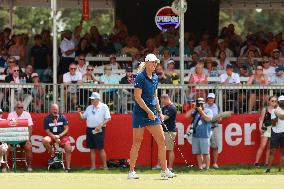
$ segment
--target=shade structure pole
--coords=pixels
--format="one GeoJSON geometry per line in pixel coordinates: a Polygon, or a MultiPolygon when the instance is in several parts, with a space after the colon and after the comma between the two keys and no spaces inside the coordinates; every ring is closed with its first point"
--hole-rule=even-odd
{"type": "Polygon", "coordinates": [[[51,0],[51,5],[53,24],[53,29],[52,27],[53,33],[53,102],[56,103],[57,103],[57,59],[58,55],[57,50],[57,21],[56,17],[57,13],[57,0],[51,0]]]}

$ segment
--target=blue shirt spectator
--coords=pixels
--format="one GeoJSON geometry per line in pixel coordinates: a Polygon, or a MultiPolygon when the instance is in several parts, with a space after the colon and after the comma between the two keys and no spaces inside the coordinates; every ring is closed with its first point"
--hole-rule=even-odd
{"type": "MultiPolygon", "coordinates": [[[[193,125],[196,125],[196,128],[194,134],[193,132],[193,137],[200,138],[210,138],[210,136],[211,122],[208,122],[204,120],[198,112],[195,112],[196,110],[191,114],[197,114],[194,117],[193,125]]],[[[211,117],[211,120],[213,116],[213,112],[209,109],[204,109],[204,111],[206,115],[211,117]]]]}

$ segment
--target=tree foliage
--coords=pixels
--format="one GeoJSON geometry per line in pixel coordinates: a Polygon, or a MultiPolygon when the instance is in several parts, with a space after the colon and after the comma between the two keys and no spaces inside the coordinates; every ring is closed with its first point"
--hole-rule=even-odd
{"type": "Polygon", "coordinates": [[[240,34],[244,38],[248,33],[252,32],[253,33],[260,31],[268,32],[270,31],[274,33],[283,32],[284,30],[284,11],[282,11],[278,9],[277,10],[265,9],[260,12],[258,12],[254,9],[249,9],[245,10],[243,9],[235,10],[231,9],[233,10],[221,10],[220,13],[219,22],[219,26],[220,30],[225,26],[226,26],[230,23],[234,24],[236,29],[236,33],[240,34]]]}

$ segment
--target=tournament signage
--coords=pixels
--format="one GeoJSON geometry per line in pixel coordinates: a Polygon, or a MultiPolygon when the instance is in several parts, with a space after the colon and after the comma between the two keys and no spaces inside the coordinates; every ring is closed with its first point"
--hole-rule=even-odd
{"type": "Polygon", "coordinates": [[[167,7],[163,7],[157,11],[155,18],[155,21],[156,25],[160,30],[165,31],[171,27],[174,27],[176,29],[178,28],[180,24],[180,20],[179,16],[175,13],[174,13],[172,8],[169,6],[165,6],[167,7]]]}

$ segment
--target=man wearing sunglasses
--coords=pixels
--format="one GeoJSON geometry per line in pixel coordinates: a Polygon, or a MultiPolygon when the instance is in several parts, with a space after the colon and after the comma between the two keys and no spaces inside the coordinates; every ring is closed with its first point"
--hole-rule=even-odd
{"type": "Polygon", "coordinates": [[[24,110],[24,106],[22,102],[21,101],[17,101],[15,107],[15,111],[10,112],[8,115],[7,120],[13,119],[17,120],[26,119],[28,120],[29,134],[29,140],[28,140],[24,142],[20,143],[21,148],[25,148],[24,149],[26,153],[26,159],[28,167],[27,166],[27,171],[30,172],[32,171],[32,160],[33,156],[32,151],[32,145],[30,140],[31,134],[32,136],[33,124],[34,126],[33,121],[31,116],[30,113],[24,110]]]}
{"type": "Polygon", "coordinates": [[[87,71],[86,58],[84,54],[80,54],[76,59],[78,63],[76,72],[80,72],[83,76],[87,71]]]}
{"type": "MultiPolygon", "coordinates": [[[[19,67],[20,66],[14,66],[12,70],[14,72],[5,77],[5,81],[6,83],[21,84],[25,84],[28,79],[24,73],[23,73],[19,67]]],[[[13,100],[17,101],[19,100],[23,101],[24,109],[26,110],[29,105],[30,104],[32,100],[32,96],[27,89],[23,89],[17,88],[19,89],[15,90],[15,99],[10,99],[13,100]]]]}
{"type": "Polygon", "coordinates": [[[67,107],[70,110],[71,107],[75,107],[77,103],[77,86],[82,84],[82,75],[80,72],[76,72],[77,68],[77,66],[75,63],[71,63],[69,66],[69,72],[65,73],[63,76],[63,83],[70,86],[67,87],[67,89],[65,95],[66,97],[67,107]]]}

